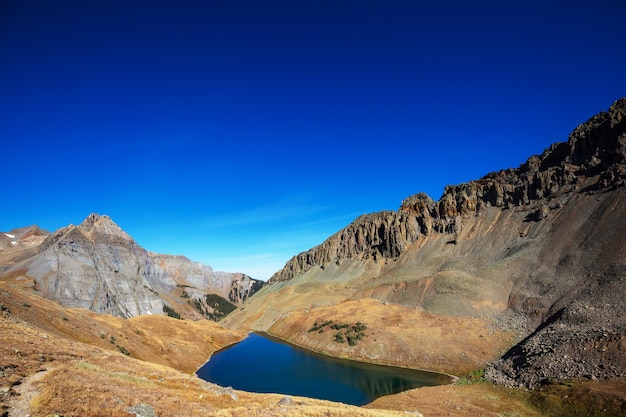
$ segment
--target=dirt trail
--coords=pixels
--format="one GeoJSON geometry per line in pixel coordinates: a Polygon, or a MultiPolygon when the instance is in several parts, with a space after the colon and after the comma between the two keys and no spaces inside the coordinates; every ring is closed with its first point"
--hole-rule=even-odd
{"type": "Polygon", "coordinates": [[[17,385],[12,388],[15,394],[10,396],[7,403],[9,410],[7,415],[11,416],[30,417],[31,410],[30,405],[32,400],[40,393],[35,384],[48,374],[51,369],[47,369],[31,376],[25,377],[22,381],[20,385],[17,385]]]}

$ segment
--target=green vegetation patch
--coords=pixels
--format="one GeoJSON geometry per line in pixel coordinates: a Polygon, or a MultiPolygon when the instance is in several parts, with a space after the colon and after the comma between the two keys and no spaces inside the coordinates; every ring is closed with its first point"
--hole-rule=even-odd
{"type": "Polygon", "coordinates": [[[333,339],[336,343],[347,343],[351,346],[356,346],[359,341],[366,337],[365,331],[367,327],[364,323],[358,322],[354,324],[335,322],[332,320],[327,320],[321,323],[315,322],[313,326],[307,332],[314,332],[323,333],[327,327],[328,328],[335,331],[333,339]]]}
{"type": "Polygon", "coordinates": [[[218,321],[238,308],[235,305],[224,298],[216,294],[205,294],[204,300],[196,298],[190,299],[189,298],[188,303],[195,308],[198,312],[209,320],[218,321]]]}
{"type": "Polygon", "coordinates": [[[485,369],[480,369],[471,372],[467,375],[460,377],[456,383],[458,385],[466,385],[478,383],[485,382],[484,373],[485,375],[485,369]]]}
{"type": "Polygon", "coordinates": [[[211,319],[217,321],[234,311],[237,307],[235,305],[224,298],[216,294],[206,294],[205,298],[206,304],[215,311],[207,316],[211,319]]]}
{"type": "Polygon", "coordinates": [[[171,307],[165,304],[163,306],[163,311],[167,316],[178,319],[181,319],[181,317],[179,313],[177,312],[171,307]]]}
{"type": "Polygon", "coordinates": [[[130,352],[124,347],[120,345],[117,345],[118,350],[125,355],[129,356],[130,354],[130,352]]]}

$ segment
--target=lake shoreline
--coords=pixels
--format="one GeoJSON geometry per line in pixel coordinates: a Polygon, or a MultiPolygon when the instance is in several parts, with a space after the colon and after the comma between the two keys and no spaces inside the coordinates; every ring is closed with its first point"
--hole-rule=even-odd
{"type": "Polygon", "coordinates": [[[457,379],[453,376],[442,373],[374,363],[326,355],[295,344],[266,332],[250,332],[245,339],[215,352],[203,366],[196,371],[196,377],[223,387],[231,387],[236,390],[262,394],[280,394],[312,398],[359,406],[364,406],[381,397],[423,387],[446,386],[453,384],[457,379]]]}
{"type": "Polygon", "coordinates": [[[432,370],[392,364],[388,364],[380,362],[358,360],[350,357],[333,355],[325,351],[319,351],[296,343],[266,331],[256,330],[252,330],[245,335],[242,339],[221,348],[212,353],[203,364],[194,371],[193,375],[198,378],[197,371],[206,365],[212,357],[221,352],[235,346],[248,338],[250,334],[257,334],[262,335],[270,339],[274,339],[297,348],[303,349],[309,352],[326,357],[359,363],[368,364],[393,368],[416,371],[433,374],[444,375],[451,379],[450,385],[455,384],[461,377],[449,373],[436,371],[432,370]]]}
{"type": "MultiPolygon", "coordinates": [[[[458,376],[444,372],[435,371],[427,369],[415,368],[411,367],[372,361],[368,361],[358,360],[350,357],[333,355],[325,351],[319,351],[293,342],[285,339],[277,335],[272,334],[266,331],[253,331],[249,333],[253,333],[270,336],[268,337],[304,350],[326,357],[359,363],[382,366],[389,368],[395,368],[405,370],[416,371],[439,375],[444,375],[452,379],[450,383],[444,385],[453,385],[459,380],[458,376]]],[[[227,349],[227,347],[219,350],[227,349]]],[[[214,354],[218,353],[217,350],[214,354]]]]}

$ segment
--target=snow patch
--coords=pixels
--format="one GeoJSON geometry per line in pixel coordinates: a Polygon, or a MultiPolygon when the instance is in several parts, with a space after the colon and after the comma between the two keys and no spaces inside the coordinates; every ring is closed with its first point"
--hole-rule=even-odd
{"type": "Polygon", "coordinates": [[[11,239],[14,239],[15,237],[15,235],[14,234],[4,233],[5,235],[6,236],[11,239]]]}
{"type": "Polygon", "coordinates": [[[15,245],[19,242],[15,241],[11,241],[12,246],[13,245],[15,245]]]}

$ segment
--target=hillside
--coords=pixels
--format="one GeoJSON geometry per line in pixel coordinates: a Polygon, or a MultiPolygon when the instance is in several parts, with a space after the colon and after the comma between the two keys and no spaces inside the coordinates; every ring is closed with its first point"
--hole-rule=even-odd
{"type": "Polygon", "coordinates": [[[390,417],[422,414],[431,417],[457,416],[466,417],[479,415],[493,417],[523,415],[528,417],[551,416],[565,417],[581,410],[595,412],[605,416],[622,416],[624,384],[606,384],[555,386],[544,392],[513,389],[487,384],[453,385],[416,389],[379,399],[363,408],[325,401],[272,394],[253,394],[205,382],[190,374],[217,350],[242,338],[245,332],[226,329],[208,319],[195,322],[154,315],[124,319],[80,309],[67,308],[33,294],[29,287],[33,282],[0,282],[0,414],[4,417],[83,416],[110,416],[171,417],[208,415],[215,416],[281,416],[390,417]],[[543,413],[547,407],[539,404],[562,408],[564,413],[543,413]]]}
{"type": "Polygon", "coordinates": [[[211,267],[190,260],[182,256],[156,254],[145,250],[107,216],[92,214],[77,226],[71,225],[60,229],[51,234],[34,227],[17,229],[1,234],[9,242],[0,247],[0,281],[32,281],[35,293],[68,307],[84,308],[100,313],[106,313],[125,318],[149,314],[162,314],[166,311],[173,316],[219,319],[240,305],[263,285],[262,281],[255,280],[244,274],[213,271],[211,267]]]}
{"type": "MultiPolygon", "coordinates": [[[[394,335],[385,324],[379,324],[378,348],[409,367],[433,369],[431,355],[438,354],[443,364],[434,368],[452,372],[488,366],[487,377],[502,384],[535,387],[548,378],[602,380],[626,377],[626,322],[622,313],[626,288],[626,99],[619,99],[606,111],[575,128],[566,142],[556,143],[539,155],[533,156],[518,168],[491,173],[478,180],[446,188],[438,202],[421,193],[404,199],[398,211],[387,211],[364,215],[317,246],[292,258],[255,297],[223,321],[228,326],[267,330],[284,338],[318,350],[338,351],[331,342],[324,350],[307,331],[316,316],[323,316],[328,309],[351,305],[349,300],[374,299],[389,307],[358,319],[372,321],[389,311],[414,333],[431,324],[413,319],[416,309],[448,323],[455,339],[441,339],[438,352],[424,352],[410,343],[400,352],[394,335]],[[481,338],[497,328],[510,336],[509,352],[503,352],[499,343],[485,345],[481,359],[453,357],[459,348],[477,349],[477,327],[460,325],[475,320],[482,322],[481,338]],[[307,313],[299,320],[292,318],[307,313]]],[[[356,355],[366,360],[387,362],[374,353],[363,349],[356,355]]]]}
{"type": "Polygon", "coordinates": [[[226,329],[208,320],[192,321],[178,320],[160,315],[144,316],[126,319],[96,313],[83,309],[66,308],[32,293],[29,282],[0,282],[0,404],[0,413],[3,417],[44,416],[157,416],[164,417],[209,415],[220,416],[240,416],[293,415],[310,416],[331,414],[338,416],[389,417],[405,415],[398,411],[368,410],[334,404],[327,401],[295,398],[285,406],[282,395],[247,393],[205,382],[191,374],[216,351],[243,338],[245,333],[226,329]]]}
{"type": "Polygon", "coordinates": [[[91,215],[78,226],[71,225],[50,233],[33,226],[0,233],[0,416],[329,416],[491,416],[562,417],[576,415],[626,416],[626,318],[623,314],[626,276],[626,99],[620,99],[604,112],[577,127],[566,142],[558,143],[514,169],[503,170],[468,183],[447,187],[438,202],[421,193],[406,198],[397,210],[363,215],[316,247],[294,257],[264,285],[242,274],[220,273],[181,256],[159,255],[145,250],[107,216],[91,215]],[[328,355],[411,368],[447,372],[460,377],[457,384],[415,389],[383,397],[364,407],[271,394],[253,394],[211,384],[190,375],[216,351],[243,338],[249,330],[262,330],[293,343],[328,355]],[[238,309],[216,324],[203,318],[216,318],[238,305],[238,309]],[[164,310],[186,319],[180,321],[162,314],[164,310]]]}

